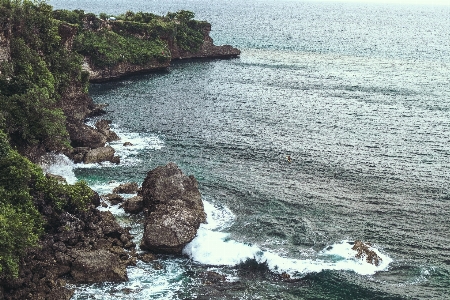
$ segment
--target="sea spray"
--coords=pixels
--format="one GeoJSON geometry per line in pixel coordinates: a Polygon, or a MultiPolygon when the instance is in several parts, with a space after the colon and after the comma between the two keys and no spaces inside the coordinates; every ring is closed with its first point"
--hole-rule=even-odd
{"type": "Polygon", "coordinates": [[[361,275],[371,275],[379,271],[387,270],[388,266],[392,259],[375,248],[371,248],[382,258],[380,265],[376,266],[366,262],[363,258],[359,259],[355,257],[357,252],[352,249],[353,243],[346,240],[336,243],[317,253],[315,259],[295,259],[267,250],[263,250],[257,246],[236,241],[229,238],[229,234],[218,230],[227,229],[221,224],[228,224],[229,227],[235,216],[226,208],[222,207],[216,207],[208,202],[204,201],[205,210],[208,212],[207,224],[202,224],[199,229],[196,238],[184,248],[183,253],[187,255],[197,262],[202,264],[220,266],[236,266],[250,259],[254,259],[259,263],[266,263],[271,271],[281,274],[286,273],[294,277],[301,277],[312,272],[320,272],[324,270],[344,270],[353,271],[361,275]]]}
{"type": "Polygon", "coordinates": [[[60,154],[48,153],[40,158],[39,163],[38,161],[39,166],[43,169],[44,173],[49,173],[55,175],[61,176],[66,179],[67,183],[72,184],[76,183],[77,179],[74,172],[75,165],[66,155],[60,154]]]}

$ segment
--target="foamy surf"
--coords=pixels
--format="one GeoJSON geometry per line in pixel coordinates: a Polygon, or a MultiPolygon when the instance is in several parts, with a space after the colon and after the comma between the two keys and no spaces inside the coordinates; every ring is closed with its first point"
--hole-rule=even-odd
{"type": "Polygon", "coordinates": [[[205,209],[208,213],[207,224],[202,224],[198,230],[196,238],[183,249],[183,253],[195,261],[202,264],[220,266],[235,266],[248,260],[253,259],[260,263],[266,263],[272,272],[279,273],[287,273],[293,277],[301,277],[309,273],[316,272],[320,272],[324,270],[343,270],[352,271],[362,275],[372,275],[379,271],[386,270],[393,260],[375,248],[370,249],[377,253],[382,259],[381,263],[377,266],[367,263],[364,258],[359,259],[355,257],[357,252],[351,249],[353,244],[346,240],[336,243],[317,253],[314,259],[294,259],[268,250],[264,250],[256,245],[252,245],[236,241],[229,238],[229,234],[225,232],[217,231],[226,228],[220,224],[229,224],[235,219],[231,212],[226,214],[227,209],[223,208],[217,208],[205,201],[205,209]]]}
{"type": "Polygon", "coordinates": [[[39,166],[43,169],[44,173],[49,173],[55,175],[61,176],[66,179],[67,183],[72,184],[76,183],[77,179],[74,172],[75,164],[66,156],[62,154],[58,154],[48,153],[40,158],[39,163],[38,161],[39,166]]]}

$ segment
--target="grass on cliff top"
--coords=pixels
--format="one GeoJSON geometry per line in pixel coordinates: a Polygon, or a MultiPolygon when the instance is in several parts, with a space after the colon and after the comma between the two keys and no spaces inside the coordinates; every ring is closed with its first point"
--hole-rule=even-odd
{"type": "Polygon", "coordinates": [[[161,63],[170,61],[171,57],[169,43],[174,43],[183,50],[193,52],[198,51],[203,42],[203,27],[209,23],[194,20],[194,13],[185,10],[174,13],[169,13],[165,16],[158,16],[154,14],[140,12],[136,13],[129,11],[124,14],[115,17],[113,22],[106,14],[101,14],[98,18],[92,13],[85,14],[82,10],[69,11],[65,10],[57,10],[52,13],[55,19],[72,24],[77,27],[78,33],[74,41],[73,50],[82,55],[90,58],[94,66],[102,68],[111,67],[120,63],[129,63],[137,65],[143,65],[153,62],[161,63]]]}

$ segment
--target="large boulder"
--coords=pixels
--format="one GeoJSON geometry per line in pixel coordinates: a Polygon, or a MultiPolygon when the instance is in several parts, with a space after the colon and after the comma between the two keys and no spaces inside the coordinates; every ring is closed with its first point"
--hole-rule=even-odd
{"type": "Polygon", "coordinates": [[[96,129],[92,128],[80,121],[74,123],[67,123],[66,127],[69,133],[72,147],[83,147],[96,148],[103,147],[107,141],[107,137],[96,129]]]}
{"type": "Polygon", "coordinates": [[[198,181],[192,176],[185,176],[175,163],[170,163],[165,166],[161,166],[149,172],[142,186],[143,207],[148,211],[144,225],[144,233],[140,248],[160,253],[180,254],[185,245],[193,240],[201,223],[206,221],[206,216],[198,187],[198,181]]]}
{"type": "Polygon", "coordinates": [[[114,157],[115,151],[111,146],[105,146],[107,147],[102,147],[94,149],[91,150],[86,153],[84,157],[84,163],[88,164],[89,163],[97,163],[107,161],[113,161],[114,157]]]}

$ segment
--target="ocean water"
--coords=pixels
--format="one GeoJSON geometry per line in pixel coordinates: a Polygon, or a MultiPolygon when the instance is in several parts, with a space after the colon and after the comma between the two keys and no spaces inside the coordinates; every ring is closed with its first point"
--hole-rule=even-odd
{"type": "MultiPolygon", "coordinates": [[[[213,23],[211,35],[217,44],[231,44],[243,50],[240,58],[225,60],[184,60],[176,62],[165,72],[136,76],[109,83],[91,85],[90,92],[95,102],[109,104],[106,117],[123,140],[111,144],[122,158],[122,164],[73,165],[61,156],[46,166],[74,180],[84,179],[100,193],[107,193],[120,183],[130,181],[142,182],[149,170],[173,160],[184,172],[197,178],[208,215],[208,223],[201,226],[197,237],[184,250],[184,257],[164,256],[149,264],[141,262],[128,270],[130,281],[123,284],[78,285],[73,299],[448,299],[450,295],[450,55],[450,6],[440,6],[252,0],[244,2],[235,0],[145,1],[85,1],[53,0],[49,3],[56,8],[82,9],[87,12],[117,14],[130,10],[163,14],[183,9],[194,11],[197,18],[213,23]],[[355,239],[370,242],[383,259],[378,268],[355,258],[350,245],[355,239]],[[216,290],[202,282],[201,275],[209,270],[225,275],[227,281],[216,290]],[[264,264],[267,268],[241,264],[248,259],[264,264]],[[283,272],[298,280],[288,282],[281,279],[283,272]],[[122,147],[124,141],[131,141],[134,147],[122,147]]],[[[110,209],[122,224],[131,226],[137,244],[142,236],[142,216],[129,216],[115,205],[110,209]]]]}

